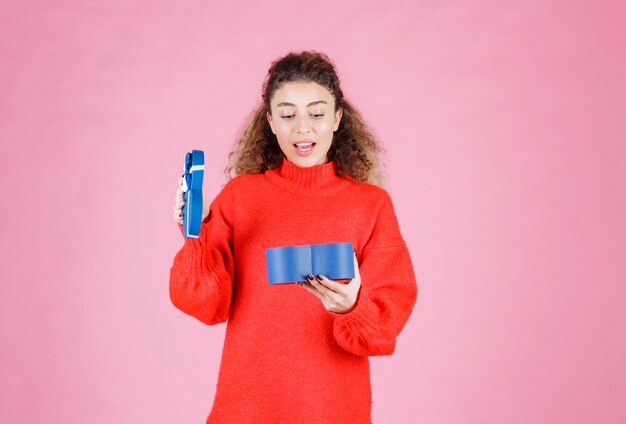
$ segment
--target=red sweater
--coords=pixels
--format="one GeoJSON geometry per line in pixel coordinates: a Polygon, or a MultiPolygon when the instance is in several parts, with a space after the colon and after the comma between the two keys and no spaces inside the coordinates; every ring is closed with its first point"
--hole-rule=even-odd
{"type": "Polygon", "coordinates": [[[174,259],[170,275],[170,294],[173,304],[182,311],[209,325],[228,321],[215,398],[207,423],[300,423],[342,423],[359,424],[371,422],[371,388],[368,356],[393,354],[397,337],[412,311],[417,295],[417,286],[409,253],[399,228],[391,200],[387,192],[376,186],[337,176],[333,162],[302,169],[285,159],[279,167],[261,174],[245,174],[230,180],[212,202],[209,214],[202,224],[199,238],[186,240],[174,259]],[[266,277],[265,248],[281,246],[341,242],[352,242],[357,254],[362,283],[355,308],[345,315],[327,311],[317,297],[295,284],[269,285],[266,277]]]}

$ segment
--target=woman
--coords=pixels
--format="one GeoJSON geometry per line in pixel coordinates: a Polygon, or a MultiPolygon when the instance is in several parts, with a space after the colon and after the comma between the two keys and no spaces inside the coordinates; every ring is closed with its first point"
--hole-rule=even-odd
{"type": "MultiPolygon", "coordinates": [[[[390,355],[416,301],[417,287],[409,252],[399,230],[391,199],[379,185],[378,145],[355,109],[343,96],[334,67],[325,55],[314,52],[290,53],[272,64],[263,87],[263,102],[253,114],[232,154],[226,175],[234,174],[209,206],[198,239],[186,239],[171,268],[170,295],[175,307],[209,325],[228,321],[215,399],[206,423],[371,423],[371,388],[368,356],[390,355]],[[268,285],[265,263],[265,249],[274,247],[350,241],[355,249],[355,277],[348,284],[309,274],[308,281],[295,284],[268,285]]],[[[183,196],[179,185],[173,216],[181,228],[183,196]]]]}

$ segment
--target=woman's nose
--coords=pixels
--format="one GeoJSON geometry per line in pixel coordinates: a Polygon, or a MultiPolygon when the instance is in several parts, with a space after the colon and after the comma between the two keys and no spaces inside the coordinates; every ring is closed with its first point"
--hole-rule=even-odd
{"type": "Polygon", "coordinates": [[[307,116],[302,116],[298,119],[297,124],[297,131],[300,133],[304,133],[309,132],[311,127],[310,124],[309,120],[307,116]]]}

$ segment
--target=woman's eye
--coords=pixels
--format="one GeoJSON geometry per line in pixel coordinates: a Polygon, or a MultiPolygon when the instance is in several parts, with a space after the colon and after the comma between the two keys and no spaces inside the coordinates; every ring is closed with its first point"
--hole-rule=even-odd
{"type": "MultiPolygon", "coordinates": [[[[289,119],[293,118],[294,115],[293,114],[291,115],[286,115],[280,117],[284,119],[289,119]]],[[[324,116],[324,114],[313,114],[311,115],[315,118],[320,118],[324,116]]]]}

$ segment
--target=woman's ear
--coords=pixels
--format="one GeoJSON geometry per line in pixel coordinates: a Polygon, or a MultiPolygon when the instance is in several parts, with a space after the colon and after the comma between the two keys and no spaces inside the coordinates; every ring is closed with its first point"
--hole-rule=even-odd
{"type": "Polygon", "coordinates": [[[339,107],[337,111],[335,113],[335,122],[333,131],[337,131],[339,125],[342,118],[343,112],[343,108],[341,107],[339,107]]]}
{"type": "Polygon", "coordinates": [[[272,119],[271,114],[268,110],[266,113],[266,118],[269,124],[273,134],[276,134],[273,126],[273,122],[272,119]]]}

